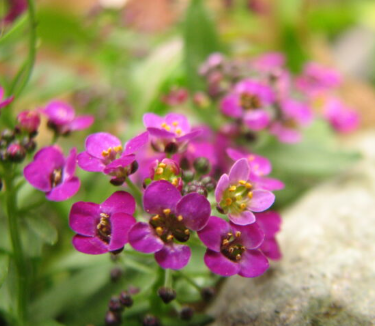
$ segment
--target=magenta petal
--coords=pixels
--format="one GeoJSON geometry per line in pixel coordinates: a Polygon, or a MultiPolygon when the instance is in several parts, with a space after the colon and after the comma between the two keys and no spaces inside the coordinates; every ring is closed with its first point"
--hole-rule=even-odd
{"type": "Polygon", "coordinates": [[[176,136],[175,134],[164,129],[162,129],[150,127],[151,128],[147,128],[147,130],[151,136],[153,136],[159,138],[165,138],[167,139],[171,138],[175,138],[176,136]]]}
{"type": "Polygon", "coordinates": [[[266,256],[267,257],[273,260],[279,260],[282,258],[282,254],[280,248],[276,239],[274,238],[268,238],[270,239],[265,239],[265,240],[260,248],[260,249],[266,256]]]}
{"type": "Polygon", "coordinates": [[[254,190],[253,192],[252,190],[253,196],[249,203],[247,208],[252,211],[257,212],[261,212],[267,209],[273,204],[275,199],[275,195],[271,192],[266,190],[254,190]]]}
{"type": "Polygon", "coordinates": [[[82,130],[88,128],[92,125],[94,121],[94,117],[92,116],[78,116],[80,117],[76,117],[73,121],[72,120],[69,126],[70,127],[69,129],[73,131],[76,130],[82,130]]]}
{"type": "Polygon", "coordinates": [[[49,193],[46,194],[47,199],[53,201],[64,201],[70,198],[75,195],[78,191],[80,187],[80,180],[76,177],[74,177],[69,180],[62,183],[56,187],[52,189],[49,193]]]}
{"type": "Polygon", "coordinates": [[[103,163],[101,159],[94,157],[90,155],[86,152],[81,152],[83,153],[78,154],[77,159],[78,166],[82,169],[86,171],[93,172],[102,172],[106,166],[103,163]]]}
{"type": "Polygon", "coordinates": [[[203,228],[207,223],[210,216],[211,211],[211,207],[209,202],[205,196],[194,193],[190,193],[181,198],[176,207],[176,215],[182,215],[185,226],[192,230],[197,231],[203,228]]]}
{"type": "Polygon", "coordinates": [[[168,113],[165,118],[165,122],[169,125],[174,125],[174,123],[175,123],[179,124],[177,125],[181,130],[184,134],[185,133],[189,132],[191,128],[190,127],[188,120],[184,115],[176,113],[168,113]]]}
{"type": "Polygon", "coordinates": [[[109,149],[109,148],[121,146],[122,145],[119,139],[116,137],[108,133],[100,132],[99,133],[95,133],[87,137],[85,144],[88,154],[97,158],[103,159],[103,157],[102,152],[109,149]]]}
{"type": "Polygon", "coordinates": [[[181,193],[177,189],[177,188],[167,181],[162,180],[151,183],[146,189],[143,198],[143,202],[144,208],[147,213],[154,214],[162,213],[163,209],[171,209],[173,213],[177,203],[181,197],[181,193]]]}
{"type": "Polygon", "coordinates": [[[47,116],[50,121],[57,125],[62,125],[66,124],[70,122],[74,119],[75,113],[73,108],[68,104],[64,102],[60,101],[51,101],[45,108],[43,111],[47,116]]]}
{"type": "Polygon", "coordinates": [[[284,189],[285,186],[283,182],[279,180],[272,178],[264,177],[260,177],[256,179],[255,178],[256,187],[262,189],[270,191],[275,191],[284,189]]]}
{"type": "Polygon", "coordinates": [[[230,184],[229,182],[229,178],[227,174],[223,174],[220,178],[217,184],[217,186],[215,190],[215,198],[217,203],[220,203],[222,199],[224,191],[228,188],[230,184]]]}
{"type": "Polygon", "coordinates": [[[64,180],[69,179],[74,175],[76,168],[76,162],[77,152],[76,148],[72,148],[70,152],[68,158],[67,156],[66,161],[64,169],[64,180]]]}
{"type": "Polygon", "coordinates": [[[242,254],[242,258],[239,263],[240,267],[239,275],[245,277],[250,277],[250,278],[259,276],[263,274],[269,267],[269,263],[267,259],[263,253],[259,250],[247,250],[242,254]]]}
{"type": "Polygon", "coordinates": [[[175,139],[179,142],[182,142],[189,141],[199,136],[202,132],[202,130],[200,129],[196,129],[180,137],[179,137],[175,139]]]}
{"type": "Polygon", "coordinates": [[[157,115],[153,113],[146,113],[145,115],[144,113],[143,120],[144,126],[147,128],[161,128],[164,121],[164,119],[157,115]]]}
{"type": "Polygon", "coordinates": [[[242,226],[231,223],[231,226],[234,232],[240,231],[239,232],[241,233],[240,240],[243,245],[248,249],[254,249],[260,247],[264,240],[265,236],[265,234],[261,227],[257,224],[259,223],[255,223],[248,225],[244,225],[242,226]]]}
{"type": "Polygon", "coordinates": [[[257,131],[259,131],[267,127],[270,122],[270,118],[267,112],[263,110],[255,110],[245,114],[244,119],[245,124],[252,130],[257,131]]]}
{"type": "Polygon", "coordinates": [[[41,161],[34,161],[27,165],[24,169],[24,176],[27,181],[35,188],[44,192],[50,191],[52,187],[51,182],[51,175],[55,169],[53,162],[44,161],[40,162],[41,161]]]}
{"type": "Polygon", "coordinates": [[[81,235],[88,236],[93,236],[96,234],[97,226],[100,214],[100,209],[99,205],[94,203],[88,202],[76,202],[72,207],[69,216],[69,227],[77,233],[81,235]]]}
{"type": "Polygon", "coordinates": [[[271,172],[272,168],[271,162],[266,158],[258,155],[239,151],[231,148],[229,148],[228,150],[227,148],[227,153],[230,158],[236,161],[242,158],[246,158],[250,164],[250,168],[251,172],[257,175],[267,175],[271,172]]]}
{"type": "Polygon", "coordinates": [[[0,109],[4,108],[5,107],[11,103],[14,99],[14,96],[10,96],[12,97],[9,97],[3,100],[2,101],[0,96],[0,109]]]}
{"type": "Polygon", "coordinates": [[[131,228],[136,222],[135,218],[131,215],[119,212],[120,213],[114,213],[110,216],[111,228],[111,239],[108,247],[109,251],[113,251],[122,248],[128,241],[128,234],[131,228]]]}
{"type": "Polygon", "coordinates": [[[34,161],[42,161],[49,162],[49,164],[53,164],[53,165],[55,169],[60,168],[65,165],[65,159],[62,150],[57,146],[49,146],[43,148],[37,152],[34,156],[34,161]]]}
{"type": "Polygon", "coordinates": [[[103,171],[106,174],[110,174],[117,171],[120,167],[121,168],[125,167],[129,165],[135,160],[135,156],[133,155],[126,155],[128,156],[123,156],[120,158],[115,160],[106,166],[103,171]]]}
{"type": "Polygon", "coordinates": [[[223,98],[220,104],[221,111],[224,115],[235,118],[240,118],[242,115],[243,110],[239,104],[239,99],[238,95],[233,94],[229,95],[228,95],[223,98]]]}
{"type": "Polygon", "coordinates": [[[187,265],[190,259],[191,255],[191,251],[188,246],[184,245],[172,244],[174,245],[165,245],[162,250],[155,253],[155,258],[157,262],[162,268],[167,269],[172,269],[177,270],[181,269],[187,265]]]}
{"type": "Polygon", "coordinates": [[[152,253],[156,252],[160,250],[164,247],[164,242],[155,234],[153,229],[148,223],[138,222],[131,229],[128,236],[129,242],[134,249],[141,252],[146,253],[152,253]]]}
{"type": "Polygon", "coordinates": [[[145,132],[133,138],[127,142],[125,146],[125,150],[123,154],[126,155],[132,154],[139,150],[140,148],[146,144],[147,144],[149,136],[148,137],[148,132],[145,132]]]}
{"type": "Polygon", "coordinates": [[[231,185],[235,185],[241,180],[247,181],[249,177],[250,172],[250,168],[247,160],[243,158],[234,163],[229,173],[229,182],[231,185]]]}
{"type": "Polygon", "coordinates": [[[266,237],[273,237],[276,233],[280,231],[281,222],[281,218],[279,213],[275,211],[265,211],[267,212],[257,213],[256,216],[257,222],[261,228],[262,228],[265,233],[266,237]]]}
{"type": "Polygon", "coordinates": [[[220,218],[215,216],[211,216],[206,226],[202,230],[198,231],[198,235],[201,241],[210,249],[217,252],[220,252],[222,238],[226,235],[231,231],[229,223],[224,220],[220,218]]]}
{"type": "Polygon", "coordinates": [[[80,251],[80,252],[93,255],[102,254],[108,252],[108,245],[99,239],[95,237],[87,237],[79,235],[75,235],[73,239],[72,243],[76,250],[80,251]]]}
{"type": "Polygon", "coordinates": [[[229,212],[228,216],[231,222],[237,225],[246,225],[254,223],[256,221],[256,217],[255,216],[251,211],[246,210],[236,214],[230,214],[229,212]]]}
{"type": "Polygon", "coordinates": [[[228,259],[220,253],[207,249],[207,250],[204,257],[204,261],[206,265],[212,272],[222,276],[226,276],[226,277],[238,274],[240,268],[239,264],[232,261],[228,259]]]}
{"type": "Polygon", "coordinates": [[[118,191],[114,193],[100,205],[100,207],[101,211],[109,215],[117,213],[125,213],[131,215],[133,215],[135,211],[136,204],[134,199],[130,193],[123,191],[118,191]]]}

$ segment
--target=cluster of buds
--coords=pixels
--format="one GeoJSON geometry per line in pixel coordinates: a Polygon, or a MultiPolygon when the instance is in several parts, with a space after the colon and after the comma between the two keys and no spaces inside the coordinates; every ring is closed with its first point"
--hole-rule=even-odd
{"type": "Polygon", "coordinates": [[[35,111],[23,111],[18,115],[17,120],[17,125],[13,130],[9,129],[4,129],[1,134],[0,139],[0,160],[18,163],[22,162],[28,153],[32,153],[36,149],[36,144],[34,139],[37,134],[38,128],[40,124],[40,118],[39,114],[35,111]]]}
{"type": "Polygon", "coordinates": [[[122,321],[122,314],[125,309],[125,308],[129,308],[133,305],[133,301],[132,297],[128,291],[123,291],[117,296],[113,296],[110,300],[108,306],[108,311],[106,312],[105,321],[105,325],[108,326],[116,326],[121,325],[122,321]]]}

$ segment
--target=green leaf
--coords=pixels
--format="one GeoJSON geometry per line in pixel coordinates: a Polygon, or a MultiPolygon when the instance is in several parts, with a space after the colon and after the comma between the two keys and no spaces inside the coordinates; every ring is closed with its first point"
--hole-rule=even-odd
{"type": "Polygon", "coordinates": [[[204,1],[200,0],[192,0],[186,14],[184,28],[184,49],[185,65],[188,84],[192,90],[198,90],[203,87],[203,83],[198,74],[198,68],[211,53],[220,51],[221,47],[219,43],[217,32],[209,14],[204,5],[204,1]]]}
{"type": "Polygon", "coordinates": [[[0,254],[0,289],[3,284],[7,276],[9,269],[9,256],[4,254],[0,254]]]}
{"type": "Polygon", "coordinates": [[[39,216],[35,217],[31,217],[26,218],[26,222],[30,230],[31,231],[40,238],[41,241],[45,243],[50,245],[54,245],[57,241],[58,237],[58,234],[56,229],[51,222],[50,222],[45,218],[39,216]]]}

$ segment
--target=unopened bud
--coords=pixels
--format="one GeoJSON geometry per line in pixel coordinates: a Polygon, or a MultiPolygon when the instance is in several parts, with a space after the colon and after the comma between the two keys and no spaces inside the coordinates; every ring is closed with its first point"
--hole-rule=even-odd
{"type": "Polygon", "coordinates": [[[105,321],[105,325],[108,326],[117,326],[121,325],[121,315],[117,313],[111,312],[113,311],[108,311],[106,314],[105,321]]]}
{"type": "Polygon", "coordinates": [[[133,161],[130,166],[129,174],[128,175],[134,174],[138,169],[139,167],[139,165],[137,161],[133,161]]]}
{"type": "Polygon", "coordinates": [[[131,296],[128,292],[124,291],[123,290],[120,294],[120,301],[122,305],[129,308],[130,307],[133,305],[133,300],[131,296]]]}
{"type": "Polygon", "coordinates": [[[181,319],[184,320],[188,321],[191,320],[194,314],[194,309],[188,306],[184,306],[181,310],[179,314],[181,319]]]}
{"type": "Polygon", "coordinates": [[[113,268],[110,273],[110,277],[112,282],[116,282],[120,280],[122,275],[122,273],[123,273],[121,268],[115,267],[117,268],[113,268]]]}
{"type": "Polygon", "coordinates": [[[29,153],[33,152],[36,148],[36,142],[34,140],[30,139],[27,137],[26,137],[21,141],[21,145],[25,148],[25,150],[29,153]]]}
{"type": "Polygon", "coordinates": [[[176,298],[176,293],[173,289],[164,287],[160,287],[162,288],[159,288],[158,293],[159,297],[163,300],[163,302],[167,304],[172,301],[176,298]]]}
{"type": "Polygon", "coordinates": [[[120,301],[120,300],[117,296],[113,296],[110,301],[108,306],[109,310],[116,313],[121,312],[124,308],[120,301]]]}
{"type": "Polygon", "coordinates": [[[26,155],[26,151],[25,151],[24,147],[17,143],[13,143],[9,145],[7,149],[7,157],[10,161],[15,162],[22,162],[26,155]]]}
{"type": "Polygon", "coordinates": [[[202,288],[201,292],[201,296],[203,300],[207,302],[211,301],[214,296],[215,296],[216,292],[214,288],[210,287],[204,287],[206,288],[202,288]]]}
{"type": "Polygon", "coordinates": [[[145,326],[161,326],[161,324],[158,318],[152,315],[146,315],[143,320],[142,325],[145,326]]]}
{"type": "Polygon", "coordinates": [[[2,139],[8,142],[8,143],[14,139],[15,137],[14,131],[13,131],[9,129],[4,129],[1,134],[1,139],[2,139]]]}
{"type": "Polygon", "coordinates": [[[184,182],[190,182],[194,179],[195,173],[193,171],[187,170],[183,170],[182,173],[182,178],[184,182]]]}
{"type": "Polygon", "coordinates": [[[195,159],[193,163],[194,168],[198,173],[202,174],[206,174],[210,171],[211,167],[209,162],[207,158],[203,157],[198,157],[200,158],[195,159]]]}
{"type": "Polygon", "coordinates": [[[37,131],[40,124],[40,117],[38,112],[34,111],[23,111],[17,116],[18,126],[20,130],[28,133],[31,134],[35,133],[37,131]]]}
{"type": "Polygon", "coordinates": [[[126,181],[126,177],[113,177],[110,179],[110,183],[115,186],[120,186],[126,181]]]}

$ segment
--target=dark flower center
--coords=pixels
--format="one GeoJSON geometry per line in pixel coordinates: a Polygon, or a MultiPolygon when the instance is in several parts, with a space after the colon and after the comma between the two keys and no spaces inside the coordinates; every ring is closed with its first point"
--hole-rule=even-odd
{"type": "Polygon", "coordinates": [[[189,240],[190,234],[190,230],[184,225],[183,220],[183,215],[176,216],[172,213],[170,209],[164,209],[162,214],[159,214],[152,217],[150,221],[150,224],[154,229],[157,235],[166,243],[171,242],[175,239],[180,242],[185,242],[189,240]]]}
{"type": "Polygon", "coordinates": [[[262,104],[260,98],[256,95],[251,94],[247,93],[242,93],[240,99],[240,104],[243,109],[247,110],[251,110],[261,108],[262,104]]]}
{"type": "Polygon", "coordinates": [[[109,219],[109,215],[105,213],[100,213],[100,219],[98,224],[97,225],[97,235],[101,240],[107,244],[109,244],[111,236],[111,225],[109,219]]]}
{"type": "Polygon", "coordinates": [[[59,169],[55,169],[52,173],[50,179],[52,187],[56,187],[58,185],[62,182],[63,175],[62,170],[60,167],[59,169]]]}
{"type": "Polygon", "coordinates": [[[223,238],[221,245],[221,252],[224,256],[233,261],[236,262],[240,261],[243,253],[246,249],[241,243],[241,232],[238,231],[234,234],[230,232],[223,238]]]}

